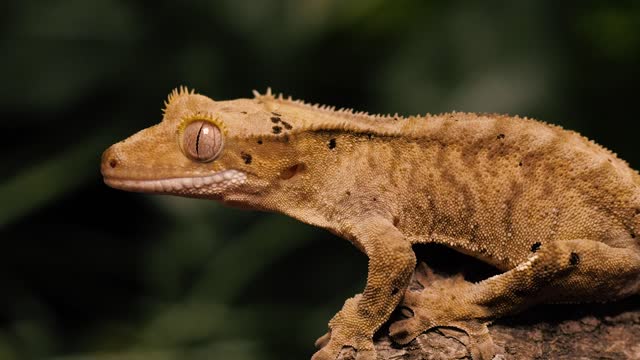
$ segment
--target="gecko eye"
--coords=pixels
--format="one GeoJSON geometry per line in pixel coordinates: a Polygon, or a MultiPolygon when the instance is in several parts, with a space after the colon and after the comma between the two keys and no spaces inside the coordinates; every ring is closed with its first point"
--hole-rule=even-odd
{"type": "Polygon", "coordinates": [[[188,156],[194,160],[202,162],[208,162],[213,160],[219,154],[222,147],[222,135],[220,129],[213,124],[207,121],[198,120],[192,122],[187,125],[183,133],[183,150],[188,156]]]}

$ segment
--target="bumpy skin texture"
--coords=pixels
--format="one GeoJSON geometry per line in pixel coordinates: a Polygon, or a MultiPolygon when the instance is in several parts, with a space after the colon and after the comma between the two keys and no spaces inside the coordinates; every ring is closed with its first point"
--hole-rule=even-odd
{"type": "Polygon", "coordinates": [[[495,351],[486,327],[488,322],[540,302],[577,302],[610,300],[640,292],[640,241],[635,237],[640,228],[640,176],[614,154],[573,132],[529,119],[490,114],[453,113],[421,117],[377,116],[310,105],[267,94],[250,99],[215,101],[182,88],[171,93],[162,122],[110,147],[103,155],[102,170],[107,185],[126,190],[161,193],[218,200],[233,206],[283,213],[310,224],[326,228],[351,242],[369,257],[368,279],[364,292],[346,301],[342,310],[329,322],[330,332],[317,341],[321,347],[312,360],[334,360],[344,345],[357,349],[359,359],[376,359],[371,337],[400,303],[415,316],[391,324],[390,333],[398,343],[407,343],[421,332],[436,326],[461,328],[470,335],[469,349],[475,358],[491,358],[495,351]],[[494,265],[504,273],[474,284],[460,279],[430,283],[422,292],[406,291],[416,261],[411,245],[419,243],[440,243],[494,265]],[[220,130],[219,154],[210,162],[193,160],[194,148],[184,149],[205,140],[196,129],[185,130],[193,121],[204,121],[220,130]]]}

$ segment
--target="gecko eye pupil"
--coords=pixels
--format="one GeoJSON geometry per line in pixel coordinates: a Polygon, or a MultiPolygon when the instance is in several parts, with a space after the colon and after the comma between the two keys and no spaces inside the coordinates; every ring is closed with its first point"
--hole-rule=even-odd
{"type": "Polygon", "coordinates": [[[183,149],[187,156],[194,160],[201,162],[208,162],[214,160],[220,152],[222,148],[222,136],[219,128],[210,122],[201,120],[191,122],[187,125],[183,133],[183,149]]]}

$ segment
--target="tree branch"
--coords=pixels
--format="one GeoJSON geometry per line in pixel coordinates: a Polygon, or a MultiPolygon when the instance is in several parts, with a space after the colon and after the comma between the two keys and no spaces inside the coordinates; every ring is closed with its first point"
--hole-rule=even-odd
{"type": "MultiPolygon", "coordinates": [[[[520,359],[640,359],[640,296],[635,296],[624,300],[602,304],[580,304],[542,305],[527,310],[521,314],[500,320],[489,327],[490,334],[499,349],[494,360],[520,359]]],[[[392,342],[387,335],[388,324],[380,330],[375,342],[379,359],[392,360],[447,359],[472,359],[464,344],[467,335],[461,331],[457,339],[451,336],[452,330],[447,328],[446,334],[436,329],[424,333],[405,346],[400,346],[392,342]]],[[[346,348],[337,359],[342,360],[355,360],[355,350],[346,348]]]]}

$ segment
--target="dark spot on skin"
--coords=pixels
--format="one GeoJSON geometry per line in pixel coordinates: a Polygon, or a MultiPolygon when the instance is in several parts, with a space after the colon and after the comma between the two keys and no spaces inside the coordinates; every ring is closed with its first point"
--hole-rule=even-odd
{"type": "Polygon", "coordinates": [[[285,129],[290,130],[292,129],[292,125],[291,125],[288,123],[284,121],[281,121],[281,122],[285,129]]]}
{"type": "Polygon", "coordinates": [[[570,265],[575,266],[579,264],[580,260],[580,256],[575,252],[571,252],[569,261],[570,265]]]}
{"type": "Polygon", "coordinates": [[[399,291],[399,289],[397,288],[393,288],[391,294],[392,296],[396,295],[399,291]]]}
{"type": "Polygon", "coordinates": [[[377,197],[375,197],[372,199],[375,203],[377,201],[377,197]]]}
{"type": "Polygon", "coordinates": [[[245,111],[241,111],[242,114],[247,114],[247,112],[245,111]]]}
{"type": "Polygon", "coordinates": [[[504,139],[505,138],[505,134],[499,134],[497,137],[497,139],[504,139]]]}
{"type": "Polygon", "coordinates": [[[281,121],[282,120],[278,117],[272,117],[270,118],[273,123],[277,123],[281,121]]]}
{"type": "Polygon", "coordinates": [[[630,233],[631,237],[632,238],[636,238],[636,234],[633,232],[630,233]]]}
{"type": "Polygon", "coordinates": [[[113,159],[112,158],[109,162],[109,166],[112,168],[115,168],[117,165],[117,160],[113,159]]]}
{"type": "Polygon", "coordinates": [[[252,160],[252,156],[250,154],[243,152],[241,152],[241,156],[244,161],[245,164],[251,164],[252,160]]]}
{"type": "Polygon", "coordinates": [[[345,193],[348,197],[349,196],[351,195],[351,192],[347,190],[345,193]]]}
{"type": "Polygon", "coordinates": [[[260,144],[264,144],[263,143],[262,139],[258,139],[257,142],[257,144],[262,145],[260,144]]]}
{"type": "Polygon", "coordinates": [[[639,215],[640,213],[640,209],[635,209],[635,215],[639,215]]]}
{"type": "Polygon", "coordinates": [[[523,166],[523,163],[522,162],[519,162],[518,166],[521,166],[519,167],[523,166]]]}
{"type": "Polygon", "coordinates": [[[282,127],[278,126],[273,126],[272,128],[272,132],[275,134],[277,134],[281,133],[282,129],[282,127]]]}
{"type": "Polygon", "coordinates": [[[329,149],[333,149],[335,148],[337,144],[336,143],[336,139],[332,138],[332,140],[331,138],[328,145],[329,149]]]}
{"type": "Polygon", "coordinates": [[[532,244],[531,248],[531,252],[537,252],[540,248],[542,244],[540,242],[536,242],[532,244]]]}
{"type": "Polygon", "coordinates": [[[399,217],[395,216],[393,219],[393,225],[396,226],[398,225],[400,220],[399,217]]]}
{"type": "Polygon", "coordinates": [[[274,114],[272,115],[279,117],[283,115],[280,114],[275,112],[271,112],[271,114],[274,114]]]}

